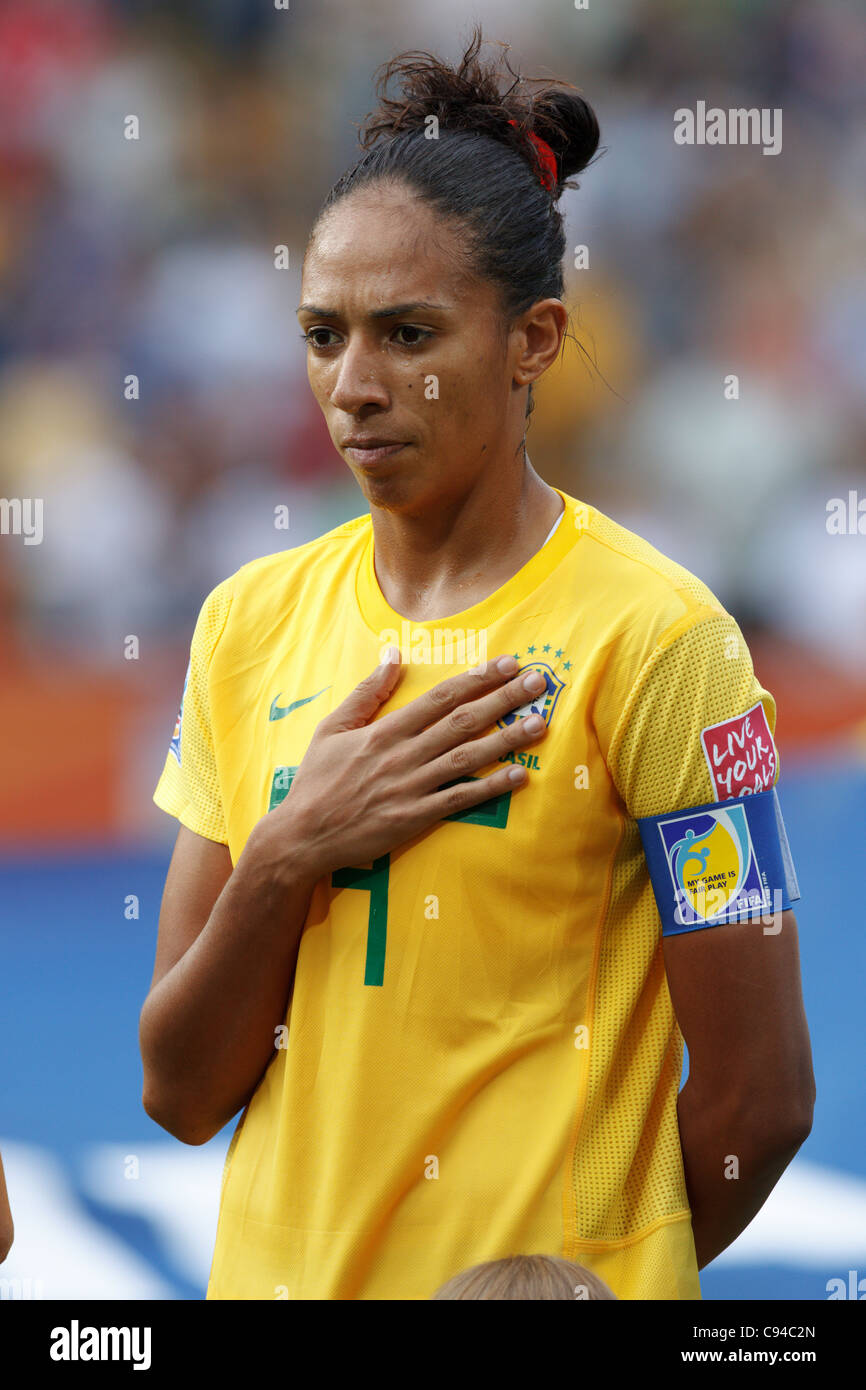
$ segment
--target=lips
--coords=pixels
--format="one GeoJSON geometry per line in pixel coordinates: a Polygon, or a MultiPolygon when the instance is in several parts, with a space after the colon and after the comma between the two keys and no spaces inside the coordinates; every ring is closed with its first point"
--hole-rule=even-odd
{"type": "Polygon", "coordinates": [[[398,444],[402,445],[402,441],[373,436],[367,437],[355,435],[347,437],[343,440],[342,447],[358,449],[375,449],[394,446],[398,444]]]}
{"type": "Polygon", "coordinates": [[[357,462],[363,465],[371,465],[393,456],[404,447],[404,442],[389,440],[351,436],[343,442],[343,449],[357,462]]]}

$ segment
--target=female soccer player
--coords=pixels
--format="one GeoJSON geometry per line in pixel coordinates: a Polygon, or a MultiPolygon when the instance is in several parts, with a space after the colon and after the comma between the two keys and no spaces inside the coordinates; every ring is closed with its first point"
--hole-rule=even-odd
{"type": "Polygon", "coordinates": [[[701,582],[599,512],[542,481],[525,453],[531,386],[558,356],[564,335],[562,189],[597,151],[599,125],[583,97],[564,85],[513,80],[480,60],[478,32],[456,69],[427,54],[407,54],[387,65],[359,162],[330,191],[307,244],[300,313],[312,391],[370,510],[315,541],[250,563],[212,590],[196,624],[181,712],[154,800],[182,823],[164,889],[153,983],[140,1018],[147,1113],[184,1142],[202,1144],[242,1109],[227,1157],[209,1298],[426,1299],[464,1268],[515,1254],[551,1254],[589,1266],[621,1298],[699,1298],[698,1273],[753,1217],[810,1129],[814,1085],[790,901],[796,896],[776,801],[775,702],[757,682],[738,626],[701,582]],[[690,1049],[690,1078],[678,1098],[684,1035],[690,1049]],[[376,661],[388,643],[402,647],[397,661],[376,661]]]}

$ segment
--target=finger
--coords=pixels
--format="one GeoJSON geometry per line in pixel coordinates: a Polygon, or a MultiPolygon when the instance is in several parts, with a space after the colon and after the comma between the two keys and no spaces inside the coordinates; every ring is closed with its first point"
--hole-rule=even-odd
{"type": "Polygon", "coordinates": [[[432,812],[436,812],[441,819],[486,801],[497,795],[519,788],[526,783],[528,775],[524,767],[516,765],[499,769],[486,777],[457,782],[430,795],[426,803],[432,812]]]}
{"type": "Polygon", "coordinates": [[[510,681],[501,688],[472,700],[465,701],[451,710],[419,736],[417,746],[419,756],[425,761],[431,761],[442,753],[474,739],[489,728],[505,715],[539,698],[546,689],[546,680],[539,671],[529,671],[510,681]]]}
{"type": "Polygon", "coordinates": [[[519,666],[513,656],[503,655],[473,669],[442,681],[400,709],[389,713],[379,723],[386,724],[396,738],[415,736],[468,700],[474,700],[504,684],[519,666]]]}
{"type": "Polygon", "coordinates": [[[541,715],[534,715],[527,718],[522,718],[503,728],[498,728],[487,736],[464,742],[450,749],[423,768],[423,779],[419,784],[422,788],[435,789],[446,783],[496,763],[503,755],[515,749],[536,743],[546,735],[547,727],[541,715]]]}
{"type": "Polygon", "coordinates": [[[353,689],[340,705],[321,721],[319,727],[330,734],[364,727],[393,693],[403,672],[400,650],[393,646],[386,649],[375,669],[353,689]]]}

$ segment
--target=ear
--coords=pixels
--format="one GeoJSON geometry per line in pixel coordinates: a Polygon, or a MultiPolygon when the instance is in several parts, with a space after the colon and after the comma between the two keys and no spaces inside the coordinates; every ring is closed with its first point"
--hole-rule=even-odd
{"type": "Polygon", "coordinates": [[[514,326],[513,330],[516,355],[513,378],[515,386],[523,387],[538,379],[558,356],[567,326],[568,316],[565,307],[559,299],[549,298],[532,305],[514,326]]]}

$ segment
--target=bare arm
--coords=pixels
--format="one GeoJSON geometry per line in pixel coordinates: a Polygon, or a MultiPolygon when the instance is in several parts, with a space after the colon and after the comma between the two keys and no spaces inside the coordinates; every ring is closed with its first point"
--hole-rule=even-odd
{"type": "Polygon", "coordinates": [[[0,1264],[5,1260],[13,1243],[14,1233],[14,1226],[6,1187],[5,1176],[1,1156],[0,1159],[0,1264]]]}
{"type": "Polygon", "coordinates": [[[679,1130],[699,1269],[704,1267],[737,1238],[757,1213],[811,1129],[815,1090],[810,1043],[802,996],[796,920],[792,911],[782,913],[781,930],[765,933],[760,919],[665,937],[664,957],[672,1003],[689,1050],[689,1078],[678,1099],[679,1130]]]}
{"type": "Polygon", "coordinates": [[[370,862],[450,814],[520,785],[512,767],[495,764],[502,752],[536,742],[546,731],[523,720],[479,738],[502,714],[525,703],[530,689],[513,677],[516,661],[506,673],[494,665],[451,678],[380,720],[370,722],[395,689],[401,666],[379,666],[316,730],[287,798],[255,825],[233,871],[228,849],[181,827],[166,882],[153,981],[141,1013],[140,1038],[144,1072],[144,1107],[154,1120],[186,1143],[205,1143],[249,1100],[274,1054],[276,1030],[285,1018],[302,933],[314,885],[333,867],[370,862]],[[491,765],[496,771],[442,790],[444,784],[491,765]]]}
{"type": "Polygon", "coordinates": [[[256,826],[233,872],[227,846],[206,840],[181,825],[168,873],[160,916],[157,954],[152,986],[141,1013],[140,1038],[144,1070],[144,1107],[154,1120],[186,1143],[199,1144],[211,1138],[246,1102],[274,1054],[275,1029],[284,1017],[298,946],[313,884],[299,873],[278,882],[260,853],[256,826]]]}

